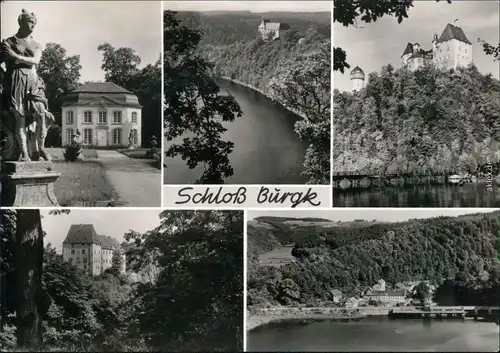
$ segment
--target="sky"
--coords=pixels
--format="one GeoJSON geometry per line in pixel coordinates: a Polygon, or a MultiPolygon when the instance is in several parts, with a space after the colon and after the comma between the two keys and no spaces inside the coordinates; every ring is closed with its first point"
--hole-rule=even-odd
{"type": "Polygon", "coordinates": [[[84,209],[71,210],[70,214],[53,215],[49,215],[49,210],[41,210],[42,220],[42,227],[46,234],[44,241],[45,246],[50,242],[60,254],[62,251],[62,243],[65,239],[70,226],[74,224],[93,224],[95,229],[98,234],[110,236],[118,240],[120,243],[124,241],[123,235],[130,230],[133,230],[142,233],[153,229],[160,224],[160,210],[136,209],[132,210],[131,209],[106,209],[102,210],[84,209]]]}
{"type": "Polygon", "coordinates": [[[333,1],[239,1],[229,0],[227,1],[164,1],[163,4],[165,10],[181,11],[219,11],[223,10],[228,11],[240,11],[263,12],[281,11],[288,12],[316,12],[331,11],[333,1]]]}
{"type": "Polygon", "coordinates": [[[380,71],[381,67],[390,63],[395,67],[400,68],[400,58],[408,42],[418,42],[424,49],[428,50],[432,48],[432,41],[434,33],[440,35],[447,24],[458,18],[457,25],[462,28],[468,39],[473,45],[473,61],[482,73],[491,73],[499,79],[499,62],[493,62],[492,57],[485,55],[477,39],[481,38],[493,45],[499,44],[499,2],[490,0],[486,1],[473,0],[475,1],[453,1],[451,5],[444,1],[437,3],[433,1],[416,1],[414,7],[408,11],[409,18],[398,24],[396,19],[392,17],[385,17],[369,24],[360,21],[359,26],[364,28],[344,27],[338,23],[334,23],[334,45],[343,48],[347,53],[347,61],[351,67],[343,75],[339,72],[334,72],[334,87],[341,91],[350,90],[352,86],[349,75],[352,68],[359,65],[364,71],[367,76],[369,72],[380,71]]]}
{"type": "Polygon", "coordinates": [[[487,209],[483,208],[473,209],[462,208],[450,209],[442,209],[438,208],[432,209],[389,209],[375,209],[377,208],[367,209],[361,208],[357,209],[313,210],[303,210],[271,211],[257,211],[249,210],[247,213],[248,220],[263,216],[288,217],[304,218],[309,217],[329,219],[335,222],[340,221],[348,222],[358,219],[368,220],[369,221],[374,220],[388,222],[398,222],[418,218],[430,218],[442,216],[451,216],[451,217],[468,214],[484,213],[488,213],[496,211],[496,209],[487,209]]]}
{"type": "Polygon", "coordinates": [[[81,73],[81,82],[90,81],[104,81],[104,74],[101,70],[102,54],[96,50],[98,45],[107,42],[116,48],[123,47],[133,48],[141,58],[141,67],[156,62],[161,52],[162,28],[162,14],[160,1],[143,1],[7,1],[1,5],[2,9],[1,33],[3,39],[14,35],[18,29],[17,18],[23,8],[36,14],[38,21],[32,36],[43,46],[49,42],[54,42],[59,44],[67,50],[68,55],[80,55],[81,73]]]}

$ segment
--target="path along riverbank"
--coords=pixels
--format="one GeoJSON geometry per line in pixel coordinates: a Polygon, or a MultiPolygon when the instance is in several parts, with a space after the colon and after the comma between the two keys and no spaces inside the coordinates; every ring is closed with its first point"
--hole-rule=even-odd
{"type": "Polygon", "coordinates": [[[270,308],[247,311],[246,330],[250,331],[260,326],[273,322],[293,320],[331,320],[354,319],[362,318],[368,316],[388,316],[390,308],[371,307],[351,308],[325,307],[315,307],[311,308],[301,307],[275,307],[270,308]]]}

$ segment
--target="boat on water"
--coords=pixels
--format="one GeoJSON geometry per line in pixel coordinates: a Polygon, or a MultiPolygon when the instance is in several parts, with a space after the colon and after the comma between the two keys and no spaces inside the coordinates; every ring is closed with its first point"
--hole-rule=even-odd
{"type": "Polygon", "coordinates": [[[464,175],[455,174],[448,177],[448,181],[453,184],[462,184],[476,182],[478,178],[470,174],[464,175]]]}

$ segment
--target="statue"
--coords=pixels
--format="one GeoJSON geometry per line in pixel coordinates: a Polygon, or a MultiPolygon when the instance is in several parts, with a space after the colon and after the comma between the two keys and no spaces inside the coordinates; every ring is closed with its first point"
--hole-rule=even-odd
{"type": "Polygon", "coordinates": [[[44,147],[45,140],[47,133],[47,124],[54,121],[54,117],[48,110],[48,103],[45,93],[45,85],[42,79],[37,74],[36,69],[42,55],[42,47],[31,35],[37,22],[35,15],[23,9],[18,18],[19,29],[16,34],[2,41],[0,49],[0,102],[1,106],[0,127],[0,143],[1,163],[0,178],[2,187],[0,195],[0,202],[2,206],[15,207],[48,207],[57,206],[58,202],[54,192],[54,184],[61,174],[53,169],[53,165],[44,147]]]}
{"type": "Polygon", "coordinates": [[[37,22],[36,16],[24,9],[18,18],[19,30],[15,35],[3,41],[0,54],[0,64],[5,63],[6,71],[2,73],[1,93],[2,97],[2,108],[1,125],[3,138],[2,145],[2,161],[22,161],[27,162],[41,158],[50,161],[50,157],[45,150],[44,145],[47,132],[47,120],[54,120],[53,116],[48,110],[48,103],[45,93],[45,86],[42,79],[36,74],[36,67],[41,59],[42,47],[31,35],[37,22]]]}
{"type": "Polygon", "coordinates": [[[134,146],[134,136],[133,131],[131,131],[129,132],[128,141],[128,146],[129,148],[133,148],[134,146]]]}

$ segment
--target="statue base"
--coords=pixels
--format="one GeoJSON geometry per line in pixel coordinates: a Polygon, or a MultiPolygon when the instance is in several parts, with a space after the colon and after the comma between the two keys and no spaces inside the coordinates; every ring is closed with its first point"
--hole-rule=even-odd
{"type": "Polygon", "coordinates": [[[51,161],[19,162],[8,161],[2,163],[0,177],[2,185],[1,194],[1,205],[5,207],[48,207],[59,206],[54,193],[54,182],[62,175],[58,172],[53,170],[53,165],[51,161]]]}

